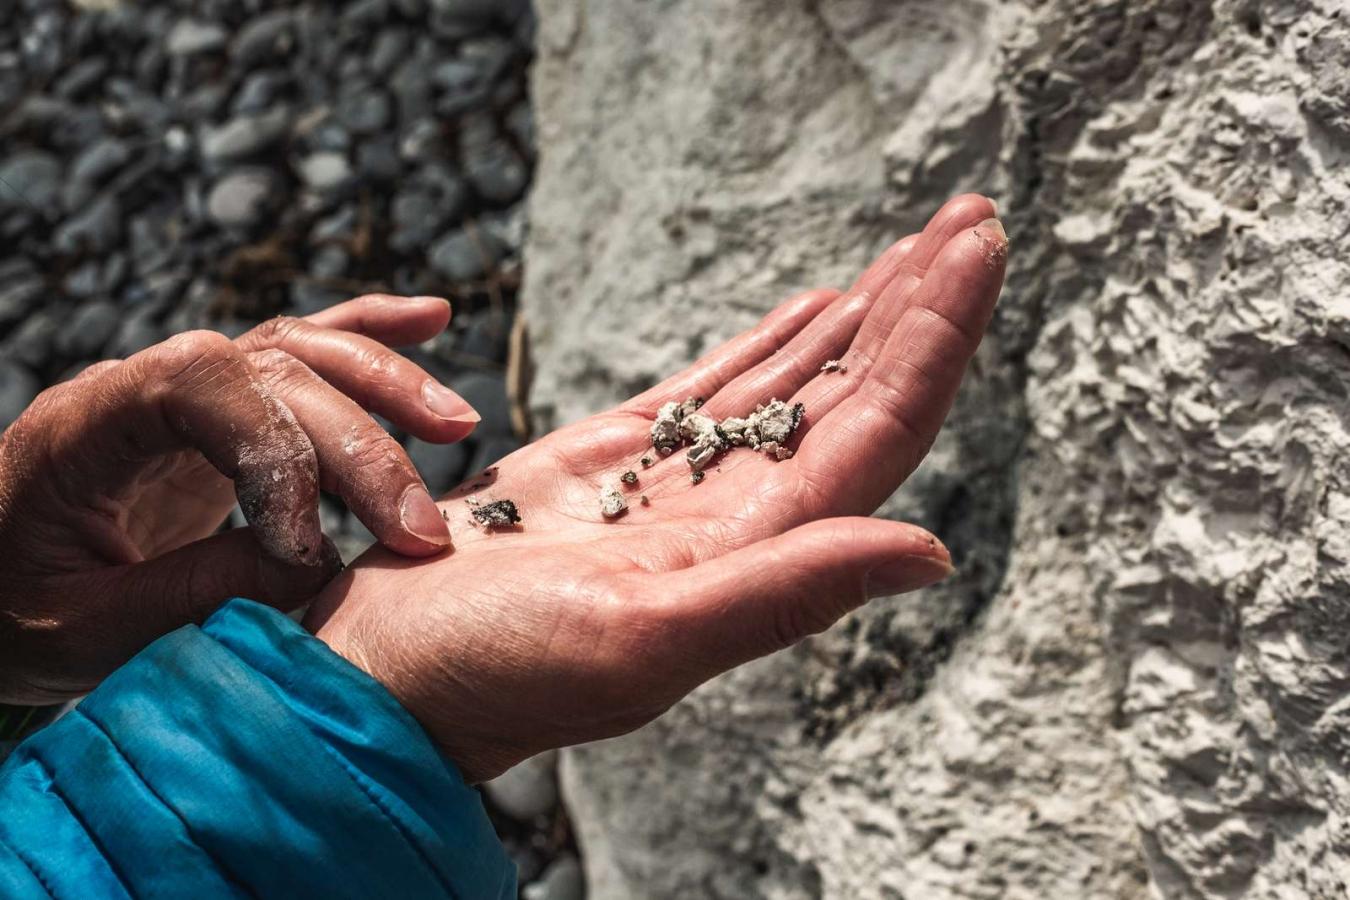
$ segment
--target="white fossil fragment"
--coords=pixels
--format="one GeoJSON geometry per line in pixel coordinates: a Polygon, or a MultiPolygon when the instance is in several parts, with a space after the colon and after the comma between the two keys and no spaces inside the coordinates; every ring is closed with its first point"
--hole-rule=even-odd
{"type": "Polygon", "coordinates": [[[651,436],[653,447],[657,452],[664,456],[668,455],[680,445],[679,424],[678,414],[681,404],[670,402],[663,405],[658,411],[655,419],[651,428],[651,436]]]}
{"type": "Polygon", "coordinates": [[[820,371],[828,373],[836,372],[845,374],[848,370],[848,366],[839,359],[833,359],[825,362],[821,367],[820,371]]]}
{"type": "Polygon", "coordinates": [[[605,518],[616,518],[625,512],[628,507],[627,500],[618,485],[608,484],[601,488],[599,495],[600,504],[602,513],[605,518]]]}
{"type": "Polygon", "coordinates": [[[761,444],[770,442],[784,445],[800,423],[804,408],[801,403],[791,407],[782,401],[775,399],[768,404],[759,406],[750,418],[756,430],[761,444]]]}
{"type": "MultiPolygon", "coordinates": [[[[800,424],[804,413],[803,404],[789,405],[777,398],[757,407],[754,412],[742,417],[734,416],[726,418],[719,423],[709,416],[698,411],[703,401],[689,399],[681,403],[669,402],[660,408],[651,430],[654,448],[664,457],[681,445],[688,445],[687,460],[695,485],[703,479],[705,470],[721,452],[735,446],[747,446],[781,461],[791,458],[794,452],[785,445],[800,424]]],[[[643,465],[650,461],[644,457],[643,465]]]]}
{"type": "Polygon", "coordinates": [[[691,413],[682,420],[680,426],[681,437],[691,445],[687,455],[687,462],[693,472],[701,472],[721,450],[725,449],[726,443],[719,432],[717,424],[711,417],[698,413],[691,413]]]}
{"type": "Polygon", "coordinates": [[[668,456],[681,445],[681,422],[702,406],[702,399],[688,398],[681,403],[669,402],[660,407],[651,428],[652,446],[663,456],[668,456]]]}

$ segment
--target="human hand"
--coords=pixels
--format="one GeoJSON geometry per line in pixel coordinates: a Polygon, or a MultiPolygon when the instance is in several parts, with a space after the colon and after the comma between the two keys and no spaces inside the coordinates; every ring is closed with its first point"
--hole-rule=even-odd
{"type": "Polygon", "coordinates": [[[450,316],[445,300],[370,295],[302,319],[274,318],[233,341],[215,332],[187,332],[123,361],[105,361],[42,393],[0,439],[0,647],[0,702],[42,702],[83,692],[157,636],[203,616],[229,596],[243,595],[284,608],[300,605],[341,570],[341,559],[319,529],[319,488],[338,493],[385,547],[408,557],[442,551],[451,538],[434,502],[402,448],[366,412],[377,412],[428,441],[451,442],[467,436],[479,419],[469,405],[386,345],[407,345],[442,332],[450,316]],[[237,499],[250,526],[212,537],[237,499]]]}
{"type": "Polygon", "coordinates": [[[820,632],[870,597],[918,589],[951,573],[949,554],[933,536],[915,526],[867,518],[919,464],[938,433],[1001,290],[1008,244],[989,200],[969,194],[947,203],[920,235],[902,240],[874,263],[846,294],[814,291],[783,304],[754,329],[722,346],[684,372],[616,408],[557,432],[505,458],[491,475],[471,480],[443,501],[455,538],[453,551],[431,560],[408,562],[377,549],[364,556],[319,596],[305,621],[321,639],[383,683],[438,741],[470,780],[483,780],[542,750],[625,733],[653,719],[695,687],[717,674],[820,632]],[[642,469],[637,460],[651,453],[650,426],[663,402],[707,397],[701,411],[719,420],[775,398],[805,405],[792,459],[779,462],[745,449],[731,450],[694,486],[682,452],[642,469]],[[524,521],[513,530],[480,531],[469,525],[465,498],[514,500],[524,521]],[[597,491],[627,469],[638,472],[626,516],[602,519],[597,491]],[[841,357],[848,371],[821,372],[823,362],[841,357]]]}

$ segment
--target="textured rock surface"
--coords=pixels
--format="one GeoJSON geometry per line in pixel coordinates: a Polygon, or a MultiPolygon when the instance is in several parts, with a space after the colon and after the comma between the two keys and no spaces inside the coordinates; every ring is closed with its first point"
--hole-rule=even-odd
{"type": "Polygon", "coordinates": [[[713,683],[636,735],[564,754],[564,784],[577,818],[593,897],[1345,897],[1350,874],[1350,453],[1350,259],[1343,250],[1350,223],[1350,20],[1337,0],[1046,0],[914,0],[671,0],[661,3],[543,0],[535,83],[541,158],[532,205],[527,304],[540,374],[533,399],[542,422],[568,421],[628,394],[748,324],[780,297],[815,284],[842,284],[885,242],[917,225],[945,195],[972,188],[997,196],[1013,241],[1013,269],[1000,313],[944,436],[923,468],[886,509],[935,529],[953,548],[962,574],[941,590],[873,605],[827,636],[713,683]]]}

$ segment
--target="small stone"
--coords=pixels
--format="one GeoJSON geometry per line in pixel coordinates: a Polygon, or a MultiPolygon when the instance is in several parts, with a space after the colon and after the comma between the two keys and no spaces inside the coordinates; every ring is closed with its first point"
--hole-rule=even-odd
{"type": "Polygon", "coordinates": [[[472,233],[465,229],[455,229],[439,239],[428,251],[428,260],[435,269],[453,281],[470,281],[480,279],[504,257],[505,248],[490,233],[479,230],[472,233]]]}
{"type": "Polygon", "coordinates": [[[460,158],[466,176],[475,193],[487,202],[504,206],[517,200],[524,191],[529,179],[528,169],[510,144],[497,132],[495,124],[487,116],[475,116],[462,124],[459,134],[460,158]]]}
{"type": "Polygon", "coordinates": [[[117,358],[125,358],[161,342],[166,336],[163,329],[154,323],[152,309],[125,317],[121,322],[116,333],[107,348],[108,355],[117,358]]]}
{"type": "Polygon", "coordinates": [[[468,502],[471,508],[471,518],[477,524],[485,528],[509,528],[521,522],[521,517],[515,503],[508,499],[499,500],[483,503],[470,499],[468,502]]]}
{"type": "Polygon", "coordinates": [[[276,179],[268,170],[248,169],[230,173],[217,182],[207,198],[207,214],[221,227],[247,229],[259,223],[272,206],[277,187],[276,179]]]}
{"type": "Polygon", "coordinates": [[[267,59],[289,54],[294,45],[293,24],[293,15],[290,9],[281,9],[256,17],[241,28],[236,35],[231,50],[231,58],[240,69],[251,69],[267,59]]]}
{"type": "Polygon", "coordinates": [[[406,30],[385,28],[378,32],[373,46],[368,58],[368,64],[371,71],[378,76],[388,76],[407,54],[409,42],[406,30]]]}
{"type": "Polygon", "coordinates": [[[654,463],[653,457],[648,456],[644,456],[640,458],[640,463],[643,468],[650,468],[654,463]]]}
{"type": "Polygon", "coordinates": [[[362,135],[375,133],[387,127],[392,115],[392,107],[388,97],[382,92],[371,88],[346,91],[339,97],[336,112],[337,119],[354,134],[362,135]]]}
{"type": "Polygon", "coordinates": [[[639,498],[640,505],[645,506],[650,506],[650,501],[646,494],[642,494],[639,498]]]}
{"type": "Polygon", "coordinates": [[[316,278],[325,279],[338,279],[345,275],[350,264],[349,254],[340,246],[336,244],[322,246],[311,258],[308,270],[310,274],[316,278]]]}
{"type": "Polygon", "coordinates": [[[691,473],[691,484],[698,485],[706,478],[706,473],[701,470],[696,470],[691,473]]]}
{"type": "Polygon", "coordinates": [[[325,151],[308,155],[299,165],[299,173],[301,177],[310,188],[321,193],[332,193],[348,185],[354,175],[345,154],[325,151]]]}
{"type": "Polygon", "coordinates": [[[698,413],[690,413],[682,418],[679,428],[680,437],[691,445],[687,455],[687,462],[693,472],[700,472],[728,445],[719,431],[717,424],[711,417],[698,413]]]}
{"type": "Polygon", "coordinates": [[[680,446],[681,440],[679,429],[682,405],[673,401],[665,404],[659,409],[650,430],[653,447],[663,456],[667,456],[680,446]]]}
{"type": "Polygon", "coordinates": [[[52,243],[61,252],[71,254],[80,252],[91,253],[106,253],[118,243],[122,233],[120,207],[114,197],[106,195],[97,199],[81,212],[61,224],[52,235],[52,243]]]}
{"type": "Polygon", "coordinates": [[[343,12],[343,19],[350,24],[366,28],[377,28],[385,22],[389,14],[389,0],[359,0],[350,4],[343,12]]]}
{"type": "Polygon", "coordinates": [[[600,489],[599,496],[602,515],[606,518],[615,518],[623,514],[628,508],[627,501],[618,485],[605,485],[600,489]]]}
{"type": "Polygon", "coordinates": [[[97,142],[77,156],[72,163],[69,176],[71,180],[93,186],[101,184],[111,175],[124,166],[131,158],[132,152],[125,142],[112,138],[108,138],[97,142]]]}
{"type": "Polygon", "coordinates": [[[175,24],[166,37],[165,48],[170,55],[179,56],[188,56],[215,51],[224,47],[228,38],[227,32],[221,27],[213,23],[184,19],[175,24]]]}
{"type": "Polygon", "coordinates": [[[222,125],[204,128],[200,141],[203,157],[210,162],[221,162],[252,155],[275,145],[288,135],[291,127],[291,112],[287,106],[279,106],[258,114],[239,116],[222,125]]]}
{"type": "Polygon", "coordinates": [[[846,373],[849,367],[840,360],[834,359],[825,362],[821,367],[820,371],[828,373],[846,373]]]}
{"type": "Polygon", "coordinates": [[[538,881],[524,887],[522,894],[523,900],[585,900],[585,879],[581,866],[576,857],[569,854],[559,857],[546,869],[538,881]]]}
{"type": "Polygon", "coordinates": [[[61,194],[63,173],[60,161],[48,153],[27,151],[14,154],[0,163],[0,211],[16,208],[32,208],[45,215],[55,211],[61,194]]]}
{"type": "Polygon", "coordinates": [[[47,290],[44,281],[34,273],[26,274],[16,278],[7,278],[0,275],[0,328],[6,328],[19,321],[35,307],[47,290]]]}
{"type": "Polygon", "coordinates": [[[638,477],[635,471],[630,470],[625,472],[620,476],[620,480],[625,484],[630,485],[635,485],[638,481],[638,477]]]}
{"type": "Polygon", "coordinates": [[[115,333],[121,321],[121,314],[116,304],[108,300],[97,300],[80,306],[75,313],[56,335],[55,345],[58,352],[67,358],[81,360],[94,359],[115,333]]]}
{"type": "Polygon", "coordinates": [[[357,149],[357,168],[363,177],[376,181],[394,181],[401,173],[401,159],[393,135],[364,141],[357,149]]]}
{"type": "Polygon", "coordinates": [[[249,74],[236,92],[232,104],[232,110],[235,115],[245,115],[259,113],[268,108],[277,97],[287,80],[287,76],[283,73],[265,70],[249,74]]]}
{"type": "Polygon", "coordinates": [[[489,798],[496,807],[519,822],[528,823],[553,811],[558,806],[559,796],[556,778],[557,751],[547,751],[518,764],[496,778],[484,783],[483,787],[489,798]]]}

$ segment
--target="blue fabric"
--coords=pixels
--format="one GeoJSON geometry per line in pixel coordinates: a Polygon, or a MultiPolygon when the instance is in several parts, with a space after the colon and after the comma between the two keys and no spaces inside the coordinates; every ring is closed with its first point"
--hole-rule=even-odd
{"type": "Polygon", "coordinates": [[[278,897],[514,899],[516,874],[487,818],[479,798],[392,695],[284,616],[247,600],[232,600],[201,628],[187,627],[158,640],[108,679],[67,716],[22,743],[0,769],[0,898],[278,897]]]}

